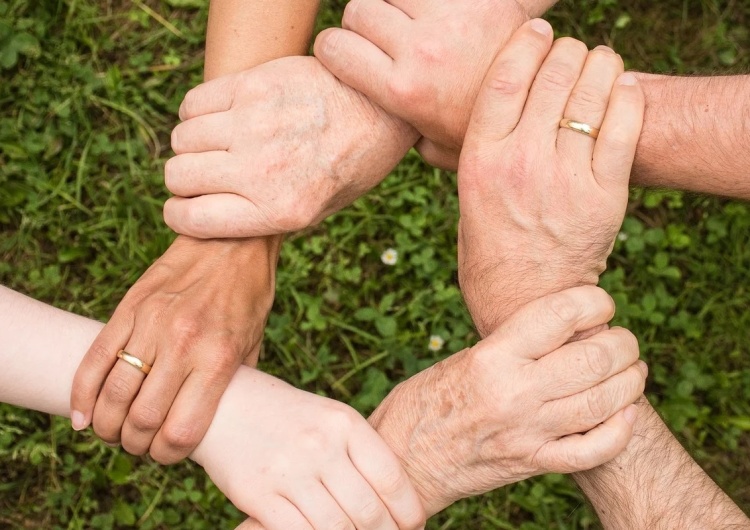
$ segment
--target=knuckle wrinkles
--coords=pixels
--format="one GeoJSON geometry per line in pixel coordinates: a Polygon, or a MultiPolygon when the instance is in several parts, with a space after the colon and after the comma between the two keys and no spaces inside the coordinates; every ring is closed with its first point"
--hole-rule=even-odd
{"type": "Polygon", "coordinates": [[[576,88],[572,98],[572,104],[576,106],[581,107],[586,110],[604,110],[605,100],[606,96],[600,93],[595,87],[588,85],[584,85],[576,88]]]}
{"type": "Polygon", "coordinates": [[[92,358],[96,364],[107,365],[111,364],[114,358],[115,358],[116,352],[101,343],[97,342],[98,343],[93,344],[91,348],[92,358]]]}
{"type": "Polygon", "coordinates": [[[577,80],[575,74],[568,65],[558,62],[554,62],[545,67],[538,75],[539,79],[548,90],[568,90],[574,85],[577,80]]]}
{"type": "Polygon", "coordinates": [[[179,449],[191,449],[197,445],[200,441],[200,437],[195,426],[186,424],[176,424],[172,425],[168,425],[164,427],[164,440],[168,446],[179,449]]]}
{"type": "Polygon", "coordinates": [[[588,391],[586,395],[586,407],[592,423],[598,424],[605,420],[609,417],[610,406],[609,402],[609,395],[598,388],[595,388],[588,391]]]}
{"type": "Polygon", "coordinates": [[[584,353],[589,371],[595,376],[599,378],[602,378],[609,374],[612,367],[612,362],[613,360],[608,350],[605,346],[594,342],[591,342],[584,345],[584,353]]]}
{"type": "Polygon", "coordinates": [[[369,527],[379,527],[385,520],[385,511],[383,506],[379,499],[373,498],[360,505],[358,512],[360,517],[359,517],[364,526],[369,527]]]}
{"type": "Polygon", "coordinates": [[[492,91],[492,92],[501,96],[511,96],[522,93],[522,83],[517,79],[512,78],[508,76],[508,70],[502,67],[496,75],[492,75],[488,81],[487,88],[492,91]]]}
{"type": "Polygon", "coordinates": [[[574,303],[567,294],[559,294],[551,298],[548,303],[548,309],[553,316],[562,324],[566,326],[572,325],[576,320],[578,316],[578,309],[574,303]]]}
{"type": "Polygon", "coordinates": [[[131,401],[134,393],[130,382],[127,377],[120,375],[110,375],[105,385],[103,393],[105,400],[117,405],[126,404],[131,401]]]}
{"type": "Polygon", "coordinates": [[[132,426],[137,430],[141,432],[149,432],[156,431],[163,424],[164,416],[157,408],[142,405],[136,408],[129,416],[132,426]]]}

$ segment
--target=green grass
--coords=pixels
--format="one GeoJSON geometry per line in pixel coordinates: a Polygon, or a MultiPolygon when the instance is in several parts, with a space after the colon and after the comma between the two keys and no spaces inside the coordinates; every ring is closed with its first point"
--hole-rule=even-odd
{"type": "MultiPolygon", "coordinates": [[[[198,0],[107,2],[91,0],[0,0],[0,282],[70,311],[105,320],[129,286],[168,245],[172,237],[161,221],[163,163],[169,155],[169,136],[182,95],[200,80],[206,2],[198,0]]],[[[367,413],[396,382],[477,340],[456,286],[455,244],[457,213],[454,176],[427,167],[411,154],[377,191],[314,229],[286,243],[280,266],[277,301],[268,328],[262,367],[306,389],[350,402],[367,413]],[[389,246],[398,249],[401,258],[395,267],[383,266],[378,256],[389,246]],[[436,355],[426,348],[432,333],[446,338],[446,347],[436,355]]],[[[637,334],[652,371],[648,394],[696,458],[745,510],[750,510],[750,370],[748,366],[750,315],[750,207],[742,204],[660,191],[634,191],[626,224],[603,283],[619,302],[618,320],[637,334]]],[[[194,464],[165,468],[102,446],[90,433],[74,434],[65,421],[0,405],[0,528],[227,528],[241,518],[194,464]]],[[[548,17],[559,33],[615,46],[631,68],[656,72],[719,73],[746,71],[750,60],[750,2],[707,0],[663,1],[571,0],[561,3],[548,17]]],[[[549,475],[456,505],[433,519],[431,529],[547,529],[596,528],[598,523],[570,479],[549,475]]],[[[320,27],[339,20],[343,2],[324,2],[320,27]]]]}

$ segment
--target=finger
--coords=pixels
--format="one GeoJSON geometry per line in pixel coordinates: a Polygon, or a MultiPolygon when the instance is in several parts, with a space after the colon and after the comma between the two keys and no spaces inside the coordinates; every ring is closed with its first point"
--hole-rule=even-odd
{"type": "Polygon", "coordinates": [[[416,18],[430,10],[436,9],[435,2],[431,3],[430,0],[387,0],[388,3],[400,10],[412,19],[416,18]]]}
{"type": "MultiPolygon", "coordinates": [[[[544,20],[534,19],[521,26],[498,55],[486,75],[483,86],[478,95],[467,132],[465,146],[480,141],[484,146],[489,142],[499,142],[508,136],[517,126],[523,112],[532,84],[552,45],[553,33],[551,26],[544,20]]],[[[497,147],[489,144],[492,149],[497,147]]]]}
{"type": "Polygon", "coordinates": [[[297,488],[294,490],[300,494],[289,498],[314,528],[319,529],[330,528],[355,530],[355,526],[346,514],[334,499],[325,487],[320,483],[311,484],[306,487],[297,488]]]}
{"type": "Polygon", "coordinates": [[[322,478],[323,484],[331,495],[353,523],[358,530],[390,529],[394,530],[398,528],[389,512],[377,494],[352,464],[337,467],[328,471],[322,478]]]}
{"type": "Polygon", "coordinates": [[[74,430],[83,430],[92,422],[95,405],[100,392],[112,368],[118,360],[115,354],[125,347],[131,335],[133,327],[133,319],[130,312],[118,308],[108,323],[101,331],[89,348],[77,370],[73,380],[71,398],[71,420],[74,430]]]}
{"type": "Polygon", "coordinates": [[[234,194],[220,193],[186,199],[179,197],[174,197],[167,200],[164,206],[164,219],[167,225],[177,233],[197,238],[207,239],[212,238],[239,238],[260,237],[282,233],[269,224],[266,219],[253,203],[243,197],[234,194]]]}
{"type": "Polygon", "coordinates": [[[225,357],[221,355],[218,357],[236,359],[236,363],[226,369],[216,365],[209,370],[194,370],[184,382],[163,424],[157,433],[151,445],[150,454],[158,462],[165,465],[173,464],[187,457],[202,440],[209,427],[219,403],[221,397],[238,367],[241,356],[232,354],[225,357]]]}
{"type": "Polygon", "coordinates": [[[401,115],[403,110],[392,94],[391,84],[394,73],[394,64],[392,58],[370,41],[352,31],[336,28],[329,28],[320,33],[314,42],[314,54],[327,69],[343,83],[360,92],[392,114],[401,115]]]}
{"type": "Polygon", "coordinates": [[[225,151],[209,151],[198,153],[185,153],[169,159],[165,165],[165,185],[170,192],[177,196],[188,198],[215,193],[237,193],[241,192],[242,166],[237,162],[237,158],[225,151]]]}
{"type": "Polygon", "coordinates": [[[520,120],[519,129],[527,132],[543,145],[554,145],[557,137],[560,122],[573,89],[581,75],[588,53],[588,48],[580,41],[570,38],[561,38],[556,41],[533,82],[523,115],[520,120]]]}
{"type": "MultiPolygon", "coordinates": [[[[93,425],[95,433],[104,441],[109,444],[120,443],[123,424],[130,408],[144,381],[147,376],[142,371],[123,360],[119,359],[108,375],[95,405],[93,417],[93,425]]],[[[145,338],[136,334],[123,349],[131,355],[152,367],[155,357],[155,350],[145,338]]]]}
{"type": "Polygon", "coordinates": [[[611,297],[602,289],[592,286],[582,286],[551,294],[531,302],[517,311],[498,329],[480,343],[491,348],[495,345],[529,359],[538,359],[556,350],[577,333],[609,322],[615,314],[615,304],[611,297]]]}
{"type": "Polygon", "coordinates": [[[403,46],[404,40],[408,34],[410,18],[401,10],[382,0],[350,0],[346,6],[342,18],[342,28],[354,32],[370,42],[391,57],[395,59],[396,52],[403,46]]]}
{"type": "Polygon", "coordinates": [[[259,525],[269,530],[313,530],[312,526],[293,503],[282,497],[274,497],[269,499],[263,499],[258,505],[261,509],[257,511],[259,513],[247,513],[257,520],[256,529],[259,525]]]}
{"type": "Polygon", "coordinates": [[[373,432],[368,426],[354,434],[348,448],[349,456],[355,467],[371,486],[385,506],[398,527],[404,529],[423,527],[427,518],[420,498],[413,485],[398,459],[382,438],[373,432]]]}
{"type": "Polygon", "coordinates": [[[249,518],[243,522],[238,526],[237,526],[235,530],[266,530],[264,526],[255,519],[249,518]]]}
{"type": "Polygon", "coordinates": [[[632,167],[638,142],[643,124],[645,101],[643,91],[636,77],[631,73],[625,73],[619,77],[612,92],[602,127],[594,148],[592,168],[598,183],[606,189],[619,186],[627,185],[632,167]]]}
{"type": "MultiPolygon", "coordinates": [[[[614,84],[624,69],[623,60],[613,50],[605,46],[600,46],[589,53],[582,73],[574,89],[565,109],[563,117],[587,124],[600,130],[602,125],[614,84]]],[[[579,159],[583,167],[589,169],[596,140],[567,128],[559,128],[557,142],[558,152],[570,154],[573,160],[579,159]]]]}
{"type": "Polygon", "coordinates": [[[415,146],[415,148],[426,162],[431,165],[445,170],[454,171],[458,170],[458,164],[460,155],[460,151],[455,149],[451,149],[438,145],[426,138],[422,137],[415,146]]]}
{"type": "Polygon", "coordinates": [[[584,434],[574,434],[545,444],[538,453],[538,458],[543,467],[550,472],[561,473],[569,473],[588,470],[603,464],[614,458],[624,450],[633,435],[633,428],[637,415],[637,405],[630,405],[620,411],[605,422],[584,434]]]}
{"type": "Polygon", "coordinates": [[[200,84],[187,92],[179,108],[179,117],[182,121],[189,120],[201,115],[228,111],[232,106],[234,100],[235,90],[237,83],[243,77],[236,75],[228,75],[200,84]]]}
{"type": "Polygon", "coordinates": [[[156,434],[165,421],[187,375],[185,367],[178,356],[161,353],[154,362],[152,370],[143,382],[135,399],[131,406],[123,423],[121,437],[121,444],[128,453],[135,455],[142,455],[148,453],[156,434]]]}
{"type": "Polygon", "coordinates": [[[641,361],[637,361],[626,370],[589,389],[569,397],[545,403],[540,414],[545,414],[548,419],[545,424],[549,431],[556,436],[563,436],[587,431],[604,422],[616,413],[636,401],[643,392],[648,371],[645,364],[641,361]]]}
{"type": "Polygon", "coordinates": [[[201,153],[210,151],[229,150],[232,144],[232,137],[231,118],[228,112],[222,112],[198,116],[177,125],[171,133],[171,148],[176,154],[191,153],[201,153]]]}
{"type": "Polygon", "coordinates": [[[538,381],[548,381],[549,385],[540,393],[540,398],[546,401],[559,399],[582,392],[625,370],[639,359],[639,350],[637,338],[629,331],[623,328],[611,328],[581,341],[568,343],[531,365],[533,372],[532,379],[538,381]]]}

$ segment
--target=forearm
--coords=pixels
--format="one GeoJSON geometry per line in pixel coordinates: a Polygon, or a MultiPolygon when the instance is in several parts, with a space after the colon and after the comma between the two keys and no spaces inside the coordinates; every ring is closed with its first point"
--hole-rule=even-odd
{"type": "Polygon", "coordinates": [[[661,529],[747,528],[750,521],[725,493],[719,488],[682,447],[646,399],[639,400],[639,414],[634,435],[626,450],[615,459],[593,470],[575,475],[575,479],[593,504],[605,528],[638,528],[661,529]]]}
{"type": "Polygon", "coordinates": [[[750,177],[747,172],[750,160],[750,76],[683,77],[639,74],[646,97],[646,117],[633,171],[633,183],[645,186],[672,188],[744,199],[750,199],[750,177]]]}
{"type": "Polygon", "coordinates": [[[308,49],[318,7],[320,0],[211,0],[207,33],[205,75],[206,80],[247,69],[278,58],[291,55],[305,55],[308,49]]]}

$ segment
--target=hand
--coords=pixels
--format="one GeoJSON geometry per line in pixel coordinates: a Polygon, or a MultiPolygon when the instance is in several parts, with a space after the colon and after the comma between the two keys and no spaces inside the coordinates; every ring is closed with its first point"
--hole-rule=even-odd
{"type": "Polygon", "coordinates": [[[540,296],[573,286],[597,283],[622,222],[627,206],[629,177],[642,124],[644,109],[644,96],[633,74],[624,74],[621,58],[605,46],[589,52],[581,42],[560,38],[551,49],[552,33],[535,31],[534,20],[520,28],[494,62],[476,104],[461,156],[458,178],[461,217],[459,227],[459,279],[467,305],[481,335],[487,335],[516,308],[540,296]],[[598,140],[558,126],[564,117],[602,128],[598,140]]]}
{"type": "Polygon", "coordinates": [[[341,83],[313,57],[287,57],[257,67],[251,70],[210,81],[188,92],[180,110],[181,123],[172,132],[172,146],[177,156],[168,161],[165,171],[166,186],[178,197],[166,201],[164,213],[167,224],[179,233],[201,238],[220,237],[252,237],[297,231],[316,223],[349,204],[379,183],[398,162],[419,137],[407,124],[392,118],[357,92],[341,83]]]}
{"type": "Polygon", "coordinates": [[[75,429],[83,429],[93,420],[94,432],[107,443],[121,443],[127,452],[138,455],[149,452],[156,461],[165,464],[177,462],[188,455],[200,441],[209,425],[222,393],[243,360],[255,365],[266,319],[272,303],[279,241],[201,241],[180,237],[131,288],[85,356],[74,378],[71,402],[71,416],[75,429]],[[116,357],[118,350],[124,350],[154,367],[148,376],[116,357]]]}
{"type": "Polygon", "coordinates": [[[258,521],[249,526],[268,530],[327,529],[416,529],[424,526],[425,515],[418,496],[397,458],[362,416],[349,407],[338,402],[299,390],[268,375],[242,366],[225,393],[210,429],[192,457],[204,468],[214,482],[240,510],[258,521]]]}
{"type": "Polygon", "coordinates": [[[326,29],[317,37],[314,48],[316,57],[343,82],[359,91],[390,113],[412,124],[425,137],[416,145],[427,161],[441,167],[455,169],[474,103],[486,73],[495,56],[518,27],[528,19],[526,12],[516,0],[495,0],[487,1],[463,0],[448,2],[441,0],[350,0],[345,9],[341,28],[326,29]]]}
{"type": "Polygon", "coordinates": [[[546,472],[568,473],[592,468],[613,458],[624,449],[631,437],[636,414],[634,403],[643,390],[647,373],[646,364],[638,360],[637,339],[625,329],[614,328],[577,342],[565,344],[575,333],[608,323],[614,313],[614,301],[602,290],[595,287],[579,287],[538,299],[519,310],[488,338],[415,376],[393,389],[369,420],[402,461],[430,516],[461,498],[476,495],[546,472]]]}

